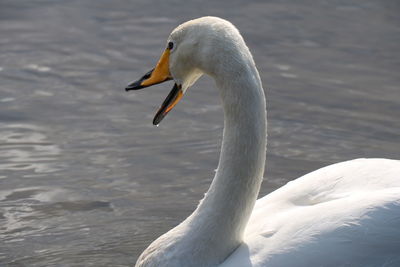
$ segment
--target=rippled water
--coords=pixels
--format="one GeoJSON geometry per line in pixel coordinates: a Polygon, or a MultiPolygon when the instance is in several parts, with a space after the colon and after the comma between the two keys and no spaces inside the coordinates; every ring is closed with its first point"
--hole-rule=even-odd
{"type": "Polygon", "coordinates": [[[359,157],[377,157],[400,158],[400,5],[398,1],[310,1],[209,1],[118,1],[92,0],[79,1],[43,0],[21,1],[1,0],[0,8],[0,266],[132,266],[140,252],[156,237],[178,223],[192,211],[207,188],[216,167],[222,130],[222,113],[213,83],[209,78],[202,78],[158,127],[153,127],[151,123],[154,113],[171,88],[172,84],[163,84],[144,91],[125,93],[123,89],[128,82],[139,77],[154,65],[164,47],[167,36],[174,27],[185,20],[205,15],[216,15],[229,19],[239,28],[253,53],[267,92],[269,115],[269,137],[266,178],[262,188],[262,195],[305,173],[331,163],[359,157]]]}

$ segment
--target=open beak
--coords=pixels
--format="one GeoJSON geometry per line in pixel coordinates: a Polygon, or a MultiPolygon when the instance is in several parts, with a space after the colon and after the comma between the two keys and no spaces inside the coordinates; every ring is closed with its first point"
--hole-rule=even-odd
{"type": "MultiPolygon", "coordinates": [[[[126,91],[133,90],[138,90],[157,84],[167,81],[172,80],[172,77],[169,70],[169,61],[170,49],[166,48],[155,68],[146,73],[143,77],[136,81],[131,83],[126,87],[126,91]]],[[[166,98],[157,112],[153,120],[153,125],[158,125],[161,121],[168,113],[179,101],[182,97],[183,93],[181,85],[175,84],[171,91],[166,98]]]]}

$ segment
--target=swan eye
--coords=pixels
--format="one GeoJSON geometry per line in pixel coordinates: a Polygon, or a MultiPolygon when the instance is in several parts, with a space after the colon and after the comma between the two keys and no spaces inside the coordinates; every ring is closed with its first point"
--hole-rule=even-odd
{"type": "Polygon", "coordinates": [[[174,43],[171,41],[167,43],[169,44],[167,46],[170,51],[172,51],[174,47],[174,43]]]}

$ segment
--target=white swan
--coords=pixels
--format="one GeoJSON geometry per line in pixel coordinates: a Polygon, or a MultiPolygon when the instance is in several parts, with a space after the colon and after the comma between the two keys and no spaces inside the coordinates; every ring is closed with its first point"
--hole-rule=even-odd
{"type": "Polygon", "coordinates": [[[200,267],[207,266],[265,266],[269,267],[304,266],[400,266],[400,161],[385,159],[360,159],[335,164],[318,170],[291,182],[256,202],[264,170],[266,149],[266,108],[263,88],[251,54],[237,29],[228,21],[214,17],[204,17],[181,24],[170,35],[167,46],[156,67],[142,78],[128,86],[126,90],[136,90],[171,79],[175,80],[175,85],[152,122],[157,125],[180,99],[187,89],[204,73],[215,79],[222,101],[225,119],[222,146],[218,169],[209,190],[194,212],[183,222],[153,242],[139,257],[136,266],[200,267]]]}

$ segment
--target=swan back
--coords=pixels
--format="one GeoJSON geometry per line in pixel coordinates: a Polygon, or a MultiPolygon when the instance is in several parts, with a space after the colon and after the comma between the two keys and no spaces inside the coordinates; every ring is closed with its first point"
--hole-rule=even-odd
{"type": "Polygon", "coordinates": [[[341,266],[400,266],[400,161],[384,159],[359,159],[331,165],[320,169],[297,179],[257,201],[246,231],[244,243],[221,267],[236,266],[246,267],[265,266],[277,267],[282,266],[324,266],[328,267],[341,266]]]}

